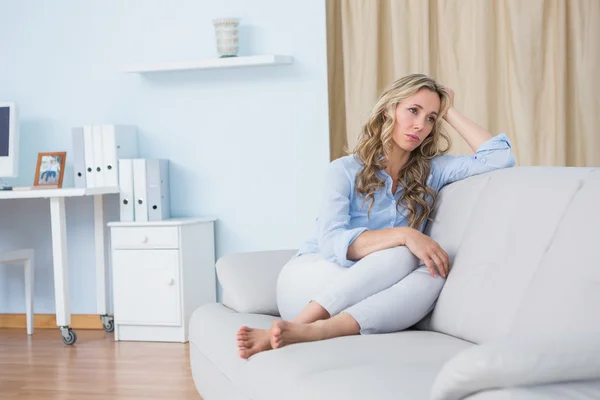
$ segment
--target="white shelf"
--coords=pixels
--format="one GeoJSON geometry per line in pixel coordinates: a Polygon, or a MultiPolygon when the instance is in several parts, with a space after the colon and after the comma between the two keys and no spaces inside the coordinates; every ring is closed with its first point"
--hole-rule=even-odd
{"type": "Polygon", "coordinates": [[[259,55],[255,56],[231,57],[188,62],[170,63],[155,65],[151,65],[125,68],[122,72],[129,73],[141,73],[164,72],[174,71],[197,70],[250,67],[257,66],[266,66],[291,64],[293,60],[293,56],[283,55],[259,55]]]}

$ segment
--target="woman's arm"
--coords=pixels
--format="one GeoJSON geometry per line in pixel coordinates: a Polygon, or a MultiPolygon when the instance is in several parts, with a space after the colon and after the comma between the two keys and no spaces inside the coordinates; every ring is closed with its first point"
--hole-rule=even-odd
{"type": "Polygon", "coordinates": [[[321,204],[317,221],[316,233],[318,246],[321,254],[327,259],[346,267],[352,266],[353,262],[347,258],[348,247],[354,242],[359,235],[368,230],[367,227],[357,227],[353,229],[350,226],[350,213],[352,185],[352,179],[347,172],[342,159],[338,159],[331,162],[325,172],[325,179],[322,191],[321,204]]]}
{"type": "Polygon", "coordinates": [[[347,254],[348,259],[355,261],[357,261],[374,252],[398,246],[403,246],[406,242],[406,237],[410,228],[406,227],[397,227],[393,228],[387,228],[378,230],[366,231],[359,235],[353,243],[349,246],[347,254]]]}
{"type": "Polygon", "coordinates": [[[475,154],[458,156],[447,154],[434,158],[432,165],[432,179],[430,185],[439,190],[447,184],[476,175],[514,166],[516,161],[511,151],[511,144],[507,136],[503,133],[494,136],[461,114],[453,107],[454,93],[449,89],[451,96],[451,106],[444,118],[454,127],[469,145],[475,154]]]}
{"type": "Polygon", "coordinates": [[[450,94],[450,107],[444,117],[444,118],[461,136],[465,140],[472,150],[473,152],[477,152],[481,145],[493,137],[491,133],[478,125],[469,119],[454,108],[454,93],[451,89],[447,88],[450,94]]]}
{"type": "Polygon", "coordinates": [[[356,261],[374,252],[398,246],[405,246],[418,258],[424,262],[433,278],[439,273],[444,279],[446,277],[449,269],[449,258],[447,253],[432,239],[428,236],[415,229],[407,227],[396,227],[377,230],[366,231],[360,234],[348,248],[347,255],[348,259],[356,261]]]}
{"type": "Polygon", "coordinates": [[[341,160],[332,161],[327,169],[322,202],[317,223],[317,240],[321,254],[328,259],[346,267],[352,266],[353,261],[357,261],[374,252],[402,245],[407,247],[415,256],[424,261],[433,277],[438,273],[445,278],[448,270],[448,256],[435,241],[415,229],[406,227],[387,228],[378,230],[370,230],[366,227],[350,228],[350,202],[352,187],[352,179],[347,173],[341,160]]]}

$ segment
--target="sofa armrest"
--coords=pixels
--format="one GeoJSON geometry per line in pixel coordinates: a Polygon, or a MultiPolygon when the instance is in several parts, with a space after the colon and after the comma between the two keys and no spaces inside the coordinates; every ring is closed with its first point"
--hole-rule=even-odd
{"type": "Polygon", "coordinates": [[[296,254],[298,250],[281,250],[272,251],[241,253],[224,256],[217,261],[216,266],[217,277],[222,288],[222,301],[225,306],[238,312],[274,315],[279,315],[276,299],[276,286],[279,273],[285,264],[296,254]]]}
{"type": "Polygon", "coordinates": [[[436,378],[431,393],[431,400],[458,400],[477,392],[485,390],[573,381],[594,380],[600,379],[600,334],[594,333],[555,335],[514,335],[495,341],[472,347],[458,354],[446,363],[436,378]]]}

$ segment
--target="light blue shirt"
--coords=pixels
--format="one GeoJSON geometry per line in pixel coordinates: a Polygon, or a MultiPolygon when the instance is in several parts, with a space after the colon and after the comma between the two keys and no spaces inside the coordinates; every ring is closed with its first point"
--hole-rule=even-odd
{"type": "MultiPolygon", "coordinates": [[[[392,191],[392,178],[384,171],[379,171],[385,182],[385,187],[375,194],[373,206],[369,217],[367,216],[370,200],[364,201],[363,197],[356,190],[356,177],[362,167],[362,163],[353,154],[331,161],[326,171],[324,190],[316,226],[314,237],[302,244],[298,254],[319,253],[325,258],[346,267],[352,266],[356,262],[347,259],[348,248],[360,234],[366,231],[408,225],[408,210],[396,206],[402,191],[401,185],[393,195],[392,191]]],[[[511,167],[516,163],[506,134],[500,134],[483,143],[475,154],[462,156],[443,155],[433,159],[430,175],[426,183],[437,192],[445,185],[465,178],[503,168],[511,167]]]]}

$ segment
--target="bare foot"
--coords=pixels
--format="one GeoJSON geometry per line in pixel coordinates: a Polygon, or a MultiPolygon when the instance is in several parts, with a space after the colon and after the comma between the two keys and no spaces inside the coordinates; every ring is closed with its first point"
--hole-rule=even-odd
{"type": "Polygon", "coordinates": [[[271,334],[270,343],[272,348],[276,349],[290,344],[304,342],[316,341],[325,339],[325,334],[323,326],[323,321],[318,321],[308,324],[303,324],[280,320],[273,322],[270,332],[271,334]]]}
{"type": "Polygon", "coordinates": [[[241,358],[246,359],[259,352],[272,349],[270,342],[271,335],[269,330],[249,328],[243,325],[238,331],[236,336],[238,349],[238,353],[241,358]]]}

